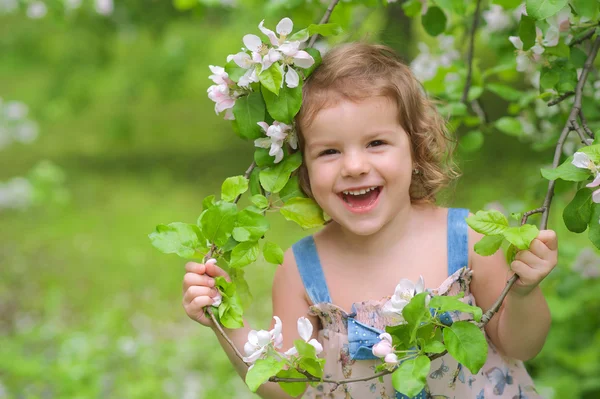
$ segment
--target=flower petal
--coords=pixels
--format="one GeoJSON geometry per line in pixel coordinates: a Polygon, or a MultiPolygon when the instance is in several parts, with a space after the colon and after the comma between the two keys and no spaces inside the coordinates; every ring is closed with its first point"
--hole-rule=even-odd
{"type": "Polygon", "coordinates": [[[273,46],[277,46],[279,44],[278,39],[273,31],[264,27],[264,20],[262,20],[259,24],[259,28],[263,34],[264,34],[268,37],[270,41],[273,46]]]}
{"type": "Polygon", "coordinates": [[[302,51],[298,51],[295,55],[293,55],[294,64],[302,68],[307,68],[311,67],[314,63],[315,62],[313,58],[308,52],[304,51],[300,50],[302,51]]]}
{"type": "Polygon", "coordinates": [[[259,138],[254,141],[255,147],[265,148],[266,149],[271,147],[271,140],[268,138],[259,138]]]}
{"type": "Polygon", "coordinates": [[[288,35],[292,32],[293,28],[293,23],[291,19],[287,17],[285,18],[284,18],[278,23],[276,27],[276,31],[278,34],[287,36],[288,35]]]}
{"type": "Polygon", "coordinates": [[[243,37],[243,42],[246,48],[254,52],[260,52],[260,50],[262,46],[263,45],[261,39],[257,36],[252,34],[248,34],[243,37]]]}
{"type": "Polygon", "coordinates": [[[516,49],[521,50],[523,49],[523,43],[519,36],[511,36],[507,39],[509,39],[516,49]]]}
{"type": "Polygon", "coordinates": [[[287,87],[292,88],[294,88],[298,86],[299,82],[299,76],[297,72],[295,71],[293,67],[288,67],[288,70],[285,76],[285,80],[287,87]]]}
{"type": "Polygon", "coordinates": [[[600,189],[595,191],[594,191],[592,195],[592,199],[594,203],[600,203],[600,189]]]}
{"type": "Polygon", "coordinates": [[[576,152],[573,157],[574,157],[572,164],[578,168],[589,169],[589,168],[591,161],[588,155],[582,152],[576,152]]]}
{"type": "Polygon", "coordinates": [[[262,121],[263,122],[257,122],[257,123],[262,129],[266,134],[268,132],[269,126],[266,122],[262,121]]]}
{"type": "Polygon", "coordinates": [[[306,318],[304,317],[300,317],[297,322],[297,326],[298,332],[300,336],[305,342],[309,341],[312,335],[313,329],[312,323],[306,318]]]}
{"type": "Polygon", "coordinates": [[[415,294],[422,293],[424,290],[424,280],[422,275],[420,275],[419,279],[416,284],[415,287],[415,294]]]}
{"type": "Polygon", "coordinates": [[[323,350],[321,343],[320,343],[315,339],[311,339],[311,340],[307,342],[314,347],[317,355],[321,353],[323,350]]]}
{"type": "Polygon", "coordinates": [[[593,181],[586,185],[586,187],[590,187],[590,188],[599,186],[600,184],[600,173],[598,173],[593,181]]]}
{"type": "Polygon", "coordinates": [[[282,323],[279,317],[275,316],[272,317],[275,319],[275,324],[274,328],[270,331],[272,339],[273,338],[277,338],[281,335],[282,331],[282,323]]]}
{"type": "Polygon", "coordinates": [[[387,333],[384,333],[380,334],[378,338],[381,340],[386,341],[391,344],[392,344],[392,338],[390,334],[386,332],[387,333]]]}
{"type": "Polygon", "coordinates": [[[298,354],[297,349],[294,347],[293,347],[284,352],[284,355],[288,357],[295,356],[298,354]]]}
{"type": "Polygon", "coordinates": [[[257,331],[258,345],[262,347],[268,345],[271,341],[271,335],[269,331],[263,330],[257,331]]]}

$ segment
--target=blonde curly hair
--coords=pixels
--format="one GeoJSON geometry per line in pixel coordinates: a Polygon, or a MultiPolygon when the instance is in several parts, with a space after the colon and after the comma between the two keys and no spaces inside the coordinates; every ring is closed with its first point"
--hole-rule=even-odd
{"type": "MultiPolygon", "coordinates": [[[[435,194],[460,175],[452,157],[455,142],[448,133],[446,122],[437,111],[434,101],[427,96],[421,84],[415,77],[409,68],[391,48],[383,45],[356,42],[337,46],[325,55],[321,64],[304,83],[302,106],[295,119],[300,151],[304,151],[303,129],[308,128],[320,110],[330,107],[343,100],[357,101],[374,96],[382,96],[392,99],[397,106],[399,122],[410,138],[414,168],[418,170],[418,174],[413,174],[410,191],[411,202],[435,202],[435,194]]],[[[303,163],[298,172],[300,186],[306,195],[312,196],[306,165],[303,163]]]]}

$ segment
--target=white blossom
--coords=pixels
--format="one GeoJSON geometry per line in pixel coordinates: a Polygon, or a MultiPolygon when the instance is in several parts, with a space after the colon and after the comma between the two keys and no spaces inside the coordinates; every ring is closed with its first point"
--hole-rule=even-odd
{"type": "Polygon", "coordinates": [[[482,15],[487,24],[487,29],[491,32],[496,32],[505,30],[508,28],[510,28],[513,23],[512,19],[508,13],[504,11],[503,7],[499,5],[493,4],[489,10],[483,11],[482,15]]]}
{"type": "Polygon", "coordinates": [[[37,1],[30,3],[27,9],[26,14],[29,18],[34,19],[40,19],[46,16],[47,12],[47,8],[46,4],[41,1],[37,1]]]}
{"type": "MultiPolygon", "coordinates": [[[[311,339],[313,328],[312,323],[308,319],[304,317],[300,317],[297,322],[297,326],[298,332],[300,336],[303,340],[309,344],[314,347],[317,355],[321,353],[323,349],[322,345],[315,339],[311,339]]],[[[297,348],[293,347],[288,350],[284,353],[287,357],[298,355],[297,348]]]]}
{"type": "Polygon", "coordinates": [[[244,362],[253,363],[264,356],[270,347],[280,348],[283,342],[282,329],[282,324],[280,318],[274,315],[275,325],[273,329],[269,331],[263,330],[258,331],[254,330],[251,330],[248,335],[248,340],[244,346],[244,350],[247,357],[243,357],[244,362]]]}
{"type": "Polygon", "coordinates": [[[404,308],[416,294],[424,292],[424,281],[422,276],[420,276],[416,284],[407,279],[402,278],[397,286],[396,285],[395,291],[390,300],[385,303],[383,309],[384,313],[391,314],[401,314],[404,308]]]}
{"type": "Polygon", "coordinates": [[[254,143],[256,147],[271,149],[268,154],[275,157],[274,163],[278,163],[282,160],[284,155],[283,150],[283,146],[286,139],[293,149],[297,149],[297,139],[295,133],[291,132],[292,127],[284,123],[275,120],[272,125],[269,125],[265,122],[259,122],[257,123],[262,129],[268,137],[256,139],[254,143]]]}

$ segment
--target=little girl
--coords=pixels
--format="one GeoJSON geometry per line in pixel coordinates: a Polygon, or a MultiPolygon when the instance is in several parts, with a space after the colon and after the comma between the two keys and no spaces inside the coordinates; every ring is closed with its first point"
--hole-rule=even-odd
{"type": "MultiPolygon", "coordinates": [[[[534,357],[541,349],[550,326],[550,314],[539,284],[557,264],[557,240],[554,231],[545,230],[532,242],[530,250],[520,252],[509,268],[501,252],[487,258],[477,255],[472,247],[482,237],[467,227],[468,210],[442,208],[435,205],[435,194],[457,176],[450,155],[452,151],[443,121],[409,69],[392,50],[384,46],[354,43],[337,47],[328,53],[303,87],[303,104],[295,122],[304,163],[299,171],[302,190],[319,204],[331,220],[321,231],[294,244],[276,272],[273,285],[273,314],[280,317],[285,328],[283,348],[290,348],[299,337],[295,331],[296,320],[305,315],[313,325],[314,337],[322,344],[326,377],[336,379],[364,377],[374,375],[374,367],[382,362],[371,354],[372,342],[391,320],[385,309],[401,278],[416,282],[422,276],[432,295],[456,295],[464,292],[464,301],[487,310],[499,296],[512,272],[520,275],[500,309],[484,329],[490,347],[487,362],[476,376],[447,355],[433,361],[426,388],[417,398],[539,398],[521,361],[534,357]]],[[[188,316],[206,326],[215,327],[203,314],[204,307],[211,305],[215,296],[214,277],[228,275],[213,263],[201,264],[189,262],[186,266],[183,304],[188,316]]],[[[334,387],[327,384],[307,388],[303,398],[406,398],[394,391],[389,374],[382,382],[376,379],[334,387]]],[[[275,383],[266,383],[257,392],[264,398],[290,398],[275,383]]],[[[250,327],[226,331],[239,349],[244,347],[250,327]]],[[[245,375],[246,367],[217,332],[218,338],[241,376],[245,375]]]]}

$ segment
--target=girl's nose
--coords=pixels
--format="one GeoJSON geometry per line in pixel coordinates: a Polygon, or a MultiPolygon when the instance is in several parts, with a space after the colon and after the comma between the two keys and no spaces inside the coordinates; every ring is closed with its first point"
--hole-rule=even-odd
{"type": "Polygon", "coordinates": [[[343,162],[343,166],[342,175],[345,177],[350,177],[359,176],[364,174],[368,174],[371,168],[370,164],[367,158],[366,154],[358,153],[349,153],[345,154],[343,162]]]}

